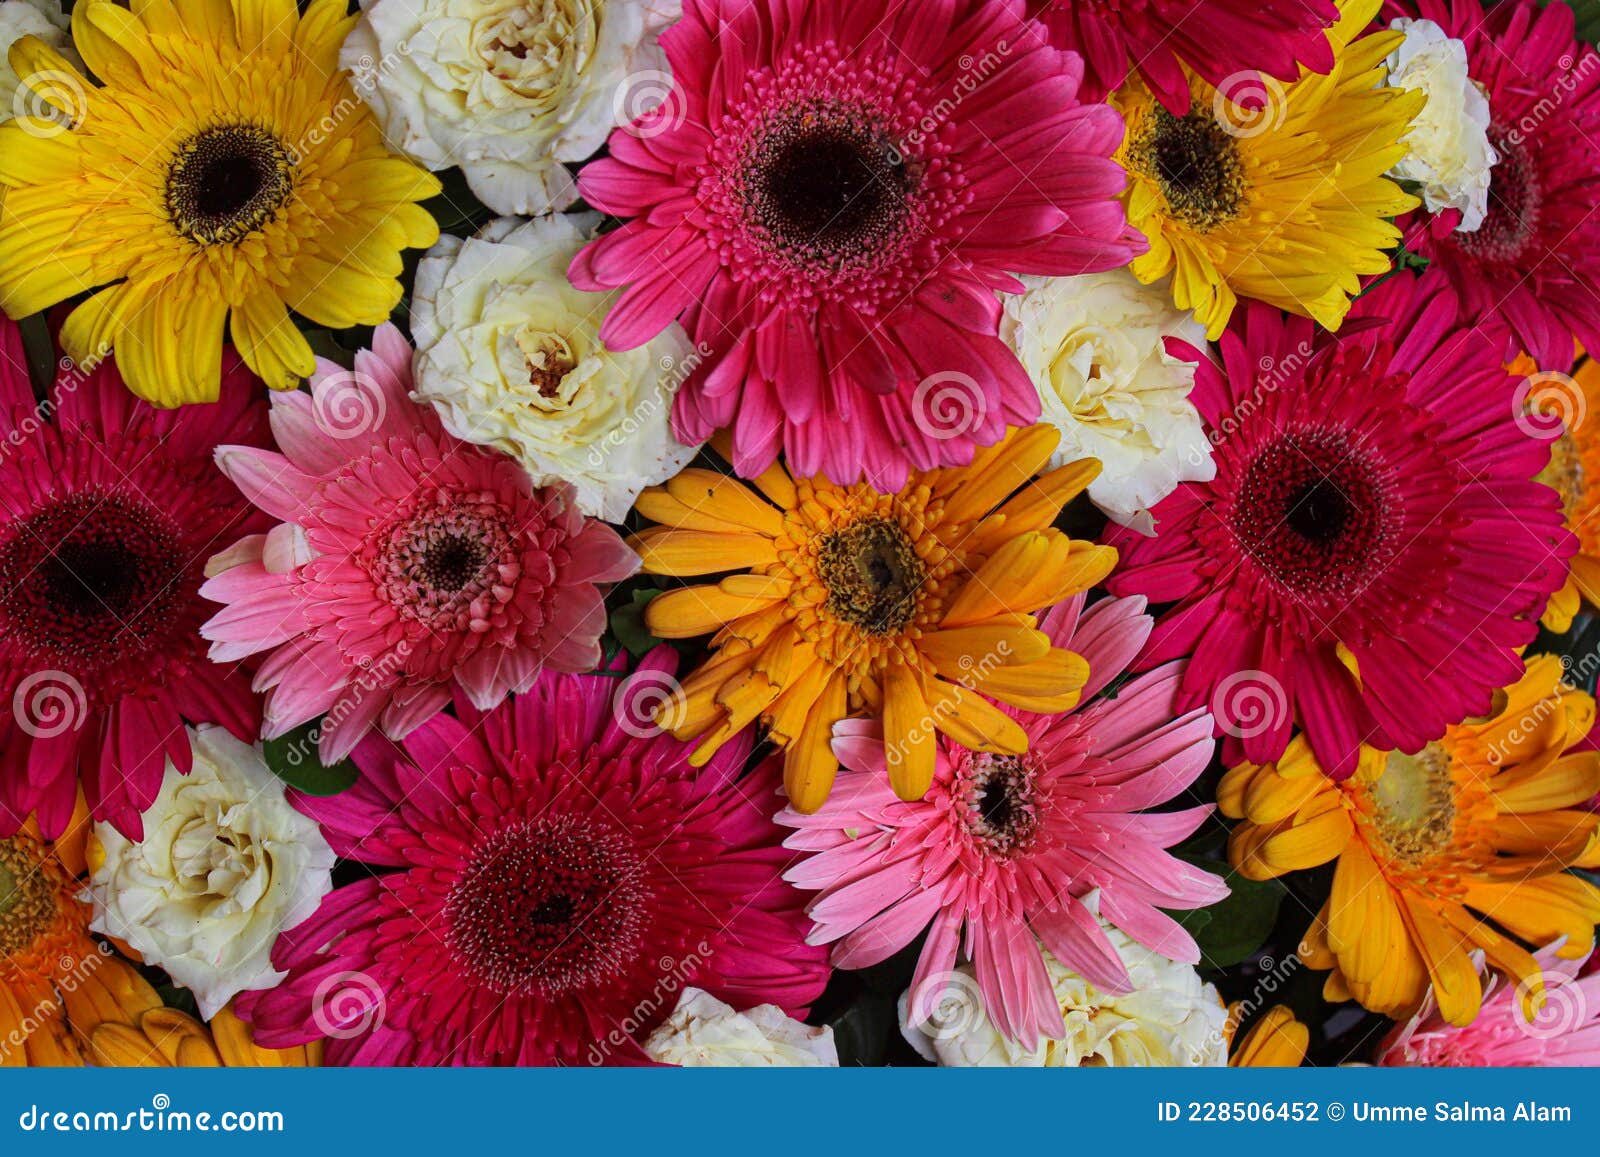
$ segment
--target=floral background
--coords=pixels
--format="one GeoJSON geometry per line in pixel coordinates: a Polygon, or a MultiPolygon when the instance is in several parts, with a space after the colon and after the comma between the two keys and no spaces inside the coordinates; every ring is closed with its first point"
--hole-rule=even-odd
{"type": "Polygon", "coordinates": [[[1532,0],[811,0],[0,0],[0,928],[0,1065],[1565,1065],[1600,1061],[1600,746],[1594,737],[1600,591],[1600,376],[1586,352],[1600,340],[1600,11],[1532,0]]]}

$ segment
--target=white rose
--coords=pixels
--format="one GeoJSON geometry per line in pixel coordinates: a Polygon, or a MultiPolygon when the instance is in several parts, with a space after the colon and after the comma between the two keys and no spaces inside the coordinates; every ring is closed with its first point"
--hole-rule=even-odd
{"type": "MultiPolygon", "coordinates": [[[[76,66],[81,67],[81,62],[68,37],[69,19],[64,13],[59,0],[0,0],[0,123],[18,116],[53,116],[52,111],[43,99],[20,87],[19,77],[7,60],[11,46],[25,36],[33,36],[60,53],[76,66]]],[[[81,111],[86,100],[86,94],[61,91],[79,82],[63,75],[51,87],[81,111]]]]}
{"type": "Polygon", "coordinates": [[[286,975],[271,968],[270,953],[279,933],[310,917],[329,890],[335,856],[316,823],[289,805],[282,782],[267,768],[259,749],[240,741],[218,726],[190,728],[194,768],[185,776],[169,763],[160,793],[143,817],[145,838],[135,844],[104,823],[93,830],[101,854],[94,857],[87,895],[94,907],[93,931],[122,940],[195,994],[202,1017],[208,1020],[241,990],[274,986],[286,975]]]}
{"type": "Polygon", "coordinates": [[[1023,276],[1027,291],[1006,297],[999,331],[1040,391],[1043,422],[1055,426],[1062,435],[1052,466],[1089,457],[1099,458],[1103,470],[1087,490],[1092,501],[1113,520],[1149,535],[1155,532],[1149,509],[1186,480],[1205,481],[1215,476],[1211,445],[1189,396],[1194,384],[1194,364],[1167,355],[1164,343],[1171,336],[1205,349],[1204,329],[1186,312],[1175,310],[1164,287],[1142,285],[1125,270],[1063,278],[1023,276]]]}
{"type": "Polygon", "coordinates": [[[569,262],[591,235],[599,215],[574,213],[522,221],[507,217],[489,223],[474,239],[443,236],[419,264],[410,321],[416,345],[414,398],[432,403],[450,432],[462,439],[495,447],[520,460],[538,485],[562,479],[575,486],[578,506],[589,515],[620,523],[642,488],[674,476],[696,452],[672,437],[670,417],[674,393],[699,360],[676,322],[645,346],[613,352],[601,343],[598,331],[617,294],[591,294],[573,288],[565,275],[569,262]]]}
{"type": "Polygon", "coordinates": [[[686,988],[674,1012],[644,1041],[644,1051],[657,1062],[688,1067],[837,1067],[838,1061],[831,1027],[810,1027],[787,1016],[775,1005],[762,1005],[742,1013],[700,989],[686,988]]]}
{"type": "Polygon", "coordinates": [[[664,98],[670,85],[656,35],[680,16],[682,0],[362,0],[362,15],[342,48],[340,63],[377,116],[391,144],[433,171],[459,165],[474,194],[498,213],[541,214],[564,208],[577,198],[573,177],[561,162],[577,163],[597,152],[614,124],[627,122],[664,98]],[[634,75],[638,94],[626,88],[634,75]]]}
{"type": "Polygon", "coordinates": [[[1470,232],[1479,228],[1486,213],[1492,166],[1501,158],[1487,138],[1491,114],[1486,96],[1469,75],[1465,43],[1451,38],[1433,21],[1396,18],[1390,25],[1406,37],[1386,61],[1389,86],[1423,91],[1428,98],[1403,139],[1411,152],[1389,172],[1394,177],[1419,184],[1426,207],[1434,213],[1452,207],[1463,214],[1457,231],[1470,232]]]}
{"type": "Polygon", "coordinates": [[[1045,952],[1047,971],[1065,1021],[1065,1036],[1060,1040],[1042,1039],[1032,1051],[1004,1037],[987,1015],[970,964],[953,973],[942,995],[930,1001],[935,1016],[920,1025],[908,1024],[909,993],[899,1001],[902,1034],[923,1057],[946,1067],[1078,1067],[1086,1064],[1110,1067],[1214,1067],[1227,1065],[1227,1012],[1215,987],[1201,981],[1194,967],[1169,961],[1108,926],[1107,932],[1130,973],[1131,991],[1120,995],[1100,991],[1045,952]]]}

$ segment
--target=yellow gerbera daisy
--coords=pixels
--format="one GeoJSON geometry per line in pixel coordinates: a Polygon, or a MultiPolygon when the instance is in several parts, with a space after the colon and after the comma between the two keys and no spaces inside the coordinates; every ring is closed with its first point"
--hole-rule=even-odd
{"type": "Polygon", "coordinates": [[[70,129],[35,116],[0,124],[0,307],[17,318],[102,286],[67,318],[60,336],[69,355],[88,364],[113,351],[131,391],[161,406],[216,399],[225,322],[244,361],[273,388],[292,388],[315,368],[311,348],[289,319],[286,307],[333,329],[383,322],[401,299],[402,249],[432,245],[438,225],[416,202],[441,191],[436,177],[388,152],[376,123],[337,66],[340,47],[352,24],[344,0],[314,0],[302,17],[293,0],[133,0],[131,11],[110,0],[82,0],[71,13],[74,44],[103,87],[91,84],[63,57],[34,36],[21,39],[10,50],[10,63],[34,93],[72,123],[70,129]]]}
{"type": "Polygon", "coordinates": [[[255,1044],[251,1029],[233,1013],[231,1004],[219,1011],[207,1025],[180,1010],[165,1007],[150,1009],[129,1023],[108,1020],[95,1029],[89,1040],[89,1054],[96,1065],[112,1067],[317,1067],[322,1063],[323,1045],[320,1041],[287,1049],[266,1049],[255,1044]]]}
{"type": "MultiPolygon", "coordinates": [[[[1542,400],[1560,410],[1566,422],[1562,433],[1551,443],[1550,465],[1537,478],[1561,494],[1566,524],[1578,540],[1578,550],[1571,559],[1569,576],[1562,589],[1553,595],[1540,621],[1549,629],[1560,634],[1568,630],[1583,601],[1600,607],[1600,365],[1582,353],[1571,374],[1572,386],[1554,379],[1544,387],[1536,383],[1530,391],[1530,402],[1538,406],[1542,400]],[[1546,387],[1553,396],[1541,400],[1540,395],[1546,387]]],[[[1524,377],[1536,373],[1532,360],[1524,356],[1510,368],[1524,377]]]]}
{"type": "Polygon", "coordinates": [[[26,831],[0,841],[0,1067],[81,1065],[87,1062],[89,1037],[106,1021],[131,1021],[162,1005],[158,995],[133,966],[115,957],[88,934],[91,909],[77,898],[82,862],[81,831],[87,828],[87,809],[73,826],[78,835],[53,847],[26,831]]]}
{"type": "Polygon", "coordinates": [[[1528,661],[1524,677],[1504,693],[1504,705],[1489,718],[1462,723],[1415,755],[1364,748],[1355,775],[1337,784],[1324,775],[1300,736],[1276,765],[1242,765],[1229,771],[1218,788],[1222,812],[1244,820],[1230,835],[1229,858],[1246,877],[1261,879],[1335,862],[1331,892],[1301,950],[1310,966],[1333,969],[1324,990],[1329,999],[1355,999],[1373,1011],[1401,1019],[1417,1010],[1431,982],[1442,1016],[1458,1026],[1472,1023],[1483,996],[1473,949],[1525,987],[1531,1009],[1542,1000],[1541,969],[1523,944],[1542,946],[1566,937],[1560,955],[1577,958],[1591,951],[1600,910],[1600,890],[1565,868],[1595,866],[1599,817],[1579,807],[1600,790],[1600,753],[1568,751],[1594,725],[1595,700],[1565,684],[1560,660],[1542,655],[1528,661]]]}
{"type": "MultiPolygon", "coordinates": [[[[1297,1020],[1290,1009],[1278,1004],[1263,1014],[1241,1039],[1234,1042],[1228,1064],[1233,1067],[1299,1067],[1304,1062],[1309,1044],[1309,1029],[1297,1020]]],[[[1230,1008],[1230,1020],[1236,1019],[1241,1013],[1240,1005],[1236,1004],[1230,1008]]]]}
{"type": "Polygon", "coordinates": [[[1131,271],[1146,284],[1171,274],[1174,302],[1192,311],[1214,341],[1223,332],[1239,296],[1258,299],[1338,330],[1364,275],[1386,273],[1400,233],[1389,219],[1419,204],[1384,175],[1408,150],[1399,141],[1424,102],[1423,92],[1384,87],[1384,59],[1403,37],[1396,31],[1356,38],[1378,12],[1382,0],[1344,0],[1340,22],[1328,32],[1337,60],[1330,75],[1302,72],[1299,80],[1284,86],[1269,81],[1265,106],[1246,112],[1191,73],[1192,110],[1179,119],[1162,107],[1135,73],[1113,99],[1128,124],[1119,159],[1131,177],[1125,195],[1129,221],[1149,239],[1149,252],[1133,261],[1131,271]]]}
{"type": "Polygon", "coordinates": [[[980,450],[970,466],[914,473],[899,493],[883,494],[862,483],[842,487],[820,477],[796,480],[777,463],[747,485],[712,471],[690,469],[639,497],[637,510],[658,524],[633,540],[648,573],[679,576],[743,572],[657,596],[646,608],[646,625],[659,638],[687,638],[713,631],[715,652],[657,717],[678,738],[701,740],[690,761],[702,766],[724,742],[759,717],[785,753],[785,783],[793,806],[810,813],[824,803],[838,768],[830,743],[833,724],[852,714],[871,713],[884,721],[893,790],[908,801],[925,795],[934,774],[936,730],[973,750],[1020,755],[1028,744],[1021,727],[984,696],[1032,711],[1065,711],[1075,704],[1088,672],[1081,657],[1053,646],[1030,614],[1095,584],[1111,570],[1115,549],[1072,540],[1050,526],[1060,511],[1100,470],[1093,459],[1066,465],[1037,478],[1060,439],[1055,429],[1041,425],[1014,431],[1002,443],[980,450]]]}

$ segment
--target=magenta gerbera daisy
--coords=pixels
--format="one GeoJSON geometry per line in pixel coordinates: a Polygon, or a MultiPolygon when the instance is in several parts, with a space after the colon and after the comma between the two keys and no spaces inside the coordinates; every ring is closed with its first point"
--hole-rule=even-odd
{"type": "Polygon", "coordinates": [[[321,715],[319,748],[325,761],[341,759],[374,726],[399,739],[446,705],[457,687],[481,710],[530,687],[545,666],[560,671],[589,671],[600,662],[605,616],[600,585],[634,572],[638,559],[606,524],[581,516],[569,486],[534,487],[514,458],[448,436],[432,409],[410,401],[411,349],[395,327],[378,328],[371,349],[357,354],[354,372],[320,362],[310,391],[272,394],[271,425],[282,453],[246,446],[221,446],[217,462],[255,504],[280,522],[269,533],[246,538],[212,561],[202,595],[228,605],[201,628],[219,662],[268,651],[254,682],[265,693],[263,737],[273,738],[321,715]]]}
{"type": "Polygon", "coordinates": [[[328,1063],[394,1065],[639,1063],[645,1058],[638,1044],[690,985],[742,1009],[769,1003],[800,1017],[827,983],[826,951],[806,946],[802,896],[780,880],[788,855],[773,817],[779,773],[772,760],[744,781],[734,781],[750,748],[749,737],[722,748],[704,769],[689,767],[689,747],[652,726],[645,709],[671,686],[675,655],[660,647],[627,678],[544,674],[530,693],[481,716],[463,701],[396,744],[372,736],[353,753],[361,776],[352,790],[331,798],[296,797],[296,806],[320,822],[336,852],[382,873],[333,891],[312,918],[279,938],[272,963],[289,975],[278,988],[241,997],[238,1011],[255,1026],[257,1044],[276,1048],[329,1036],[328,1063]]]}
{"type": "Polygon", "coordinates": [[[241,739],[254,740],[261,713],[246,673],[207,661],[199,626],[213,608],[198,594],[208,556],[264,521],[210,462],[218,442],[267,445],[267,415],[250,375],[231,352],[222,357],[218,402],[159,411],[129,395],[109,357],[88,368],[64,361],[47,402],[35,403],[17,326],[0,317],[0,834],[12,834],[35,809],[46,837],[60,835],[71,818],[80,782],[93,815],[133,839],[141,836],[140,814],[157,796],[168,760],[186,774],[193,763],[185,723],[219,723],[241,739]]]}
{"type": "Polygon", "coordinates": [[[1100,100],[1123,85],[1131,68],[1136,68],[1153,94],[1175,117],[1189,112],[1191,93],[1184,65],[1227,96],[1260,98],[1270,92],[1255,74],[1265,74],[1285,82],[1297,79],[1300,67],[1325,75],[1332,67],[1335,59],[1325,31],[1338,20],[1339,11],[1333,0],[1029,0],[1056,46],[1081,52],[1086,62],[1084,100],[1100,100]]]}
{"type": "Polygon", "coordinates": [[[1192,653],[1183,682],[1182,706],[1209,704],[1225,736],[1224,759],[1266,762],[1281,756],[1298,719],[1322,768],[1341,778],[1354,771],[1360,743],[1415,752],[1461,719],[1489,712],[1494,691],[1517,680],[1523,668],[1516,649],[1534,640],[1541,611],[1563,581],[1573,547],[1555,491],[1533,480],[1549,459],[1549,446],[1515,408],[1515,383],[1500,363],[1505,331],[1486,322],[1469,329],[1442,274],[1398,273],[1357,300],[1338,338],[1258,304],[1222,338],[1222,366],[1201,359],[1193,395],[1215,447],[1213,481],[1185,484],[1152,511],[1161,531],[1154,539],[1111,530],[1122,563],[1107,585],[1116,594],[1142,593],[1157,602],[1178,601],[1155,629],[1147,662],[1192,653]]]}
{"type": "Polygon", "coordinates": [[[1037,389],[997,335],[999,291],[1019,291],[1015,273],[1072,274],[1116,268],[1145,249],[1117,201],[1125,176],[1112,159],[1123,132],[1114,109],[1078,101],[1082,59],[1051,46],[1020,0],[857,1],[688,0],[682,20],[660,38],[673,71],[673,92],[660,107],[612,134],[609,157],[585,166],[578,183],[589,204],[631,221],[583,250],[569,270],[574,283],[591,291],[626,287],[600,333],[613,348],[636,348],[679,317],[703,354],[676,396],[673,419],[679,439],[694,444],[731,425],[735,469],[753,478],[784,452],[791,472],[897,490],[910,469],[957,465],[1040,413],[1037,389]]]}
{"type": "MultiPolygon", "coordinates": [[[[1566,4],[1511,0],[1485,8],[1476,0],[1419,0],[1414,14],[1437,23],[1466,45],[1470,78],[1487,94],[1491,118],[1488,138],[1501,159],[1492,167],[1487,215],[1475,232],[1454,231],[1459,215],[1453,211],[1434,218],[1418,213],[1407,242],[1448,274],[1469,312],[1497,314],[1509,324],[1518,342],[1545,370],[1567,370],[1572,360],[1575,336],[1588,349],[1600,348],[1600,218],[1594,211],[1600,196],[1600,53],[1575,38],[1573,9],[1566,4]]],[[[1391,5],[1390,14],[1412,14],[1401,6],[1391,5]]]]}
{"type": "Polygon", "coordinates": [[[806,910],[816,923],[813,941],[834,944],[833,964],[854,969],[881,962],[929,929],[911,985],[915,1012],[926,1019],[963,950],[971,960],[986,1009],[999,1029],[1028,1048],[1066,1031],[1040,948],[1107,991],[1128,992],[1129,974],[1099,921],[1105,920],[1146,946],[1177,961],[1197,962],[1200,954],[1192,936],[1161,909],[1196,909],[1227,895],[1223,882],[1166,852],[1202,824],[1212,805],[1155,813],[1143,811],[1177,798],[1204,770],[1213,754],[1212,721],[1203,707],[1179,713],[1175,703],[1183,663],[1170,663],[1126,682],[1114,697],[1094,697],[1124,672],[1152,630],[1143,599],[1103,600],[1085,612],[1081,594],[1045,612],[1039,625],[1055,645],[1084,655],[1091,675],[1079,707],[1064,714],[1036,714],[1007,708],[1028,735],[1028,752],[1018,757],[973,751],[940,738],[933,787],[920,802],[901,802],[888,785],[886,748],[877,722],[852,719],[836,726],[834,746],[843,767],[828,802],[813,816],[785,810],[778,821],[797,829],[785,846],[810,855],[785,874],[790,883],[820,892],[806,910]]]}

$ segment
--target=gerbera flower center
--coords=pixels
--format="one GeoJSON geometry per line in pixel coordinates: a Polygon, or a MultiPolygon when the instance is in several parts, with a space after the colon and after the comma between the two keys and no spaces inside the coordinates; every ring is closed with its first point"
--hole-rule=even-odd
{"type": "Polygon", "coordinates": [[[1353,592],[1376,573],[1391,550],[1393,514],[1388,485],[1342,432],[1312,430],[1284,434],[1258,452],[1246,469],[1232,506],[1231,525],[1241,544],[1258,565],[1282,585],[1299,594],[1340,594],[1353,592]]]}
{"type": "Polygon", "coordinates": [[[855,115],[851,109],[823,104],[783,121],[760,141],[749,162],[750,216],[788,251],[810,262],[849,261],[868,254],[902,228],[907,214],[906,195],[913,185],[902,155],[881,127],[855,115]]]}
{"type": "Polygon", "coordinates": [[[159,647],[170,623],[191,592],[180,533],[167,516],[150,505],[124,496],[85,490],[59,500],[19,522],[0,550],[0,609],[9,630],[37,650],[78,659],[80,668],[159,647]]]}
{"type": "Polygon", "coordinates": [[[1521,255],[1537,229],[1541,213],[1542,195],[1535,167],[1529,163],[1524,147],[1513,142],[1492,128],[1491,140],[1501,159],[1492,167],[1487,211],[1478,229],[1471,232],[1453,232],[1448,236],[1463,252],[1485,261],[1502,262],[1514,261],[1521,255]]]}
{"type": "Polygon", "coordinates": [[[1374,808],[1373,823],[1390,853],[1410,866],[1420,865],[1441,852],[1451,844],[1456,813],[1449,753],[1436,742],[1413,756],[1400,752],[1389,752],[1382,775],[1367,790],[1374,808]]]}
{"type": "Polygon", "coordinates": [[[986,851],[1002,859],[1017,855],[1030,848],[1037,831],[1039,819],[1031,770],[1023,757],[973,753],[966,766],[958,772],[957,810],[965,828],[986,851]]]}
{"type": "Polygon", "coordinates": [[[864,519],[823,537],[818,548],[818,569],[827,591],[827,607],[834,616],[874,635],[889,635],[903,630],[916,615],[918,590],[926,576],[926,568],[911,539],[897,521],[886,518],[864,519]]]}
{"type": "Polygon", "coordinates": [[[487,596],[500,603],[511,596],[509,584],[518,574],[513,538],[502,506],[492,501],[446,501],[423,507],[393,528],[374,560],[373,572],[383,594],[406,614],[425,621],[472,611],[473,604],[487,596]]]}
{"type": "Polygon", "coordinates": [[[201,245],[235,244],[264,227],[292,194],[294,166],[290,152],[276,136],[253,124],[240,123],[211,126],[195,134],[181,145],[167,172],[165,198],[168,217],[180,234],[201,245]]]}
{"type": "Polygon", "coordinates": [[[645,891],[640,879],[641,860],[630,839],[621,830],[573,816],[547,816],[495,832],[476,849],[455,884],[446,907],[448,942],[465,966],[483,984],[502,993],[557,995],[622,977],[640,949],[645,928],[645,891]]]}
{"type": "Polygon", "coordinates": [[[27,950],[52,925],[56,916],[56,904],[52,877],[41,867],[35,845],[23,836],[0,841],[0,960],[27,950]]]}
{"type": "Polygon", "coordinates": [[[1211,115],[1193,111],[1180,118],[1156,104],[1147,118],[1142,133],[1130,144],[1129,162],[1150,176],[1160,187],[1172,216],[1201,231],[1209,231],[1238,217],[1245,204],[1245,180],[1237,142],[1211,115]]]}

